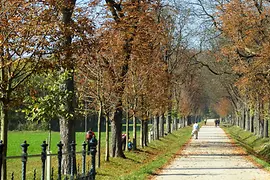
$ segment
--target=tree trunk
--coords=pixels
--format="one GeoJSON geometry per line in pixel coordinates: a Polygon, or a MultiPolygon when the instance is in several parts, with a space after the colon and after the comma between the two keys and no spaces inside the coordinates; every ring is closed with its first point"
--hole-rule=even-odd
{"type": "Polygon", "coordinates": [[[259,105],[257,101],[254,108],[254,116],[253,114],[254,118],[254,133],[255,135],[259,135],[259,105]]]}
{"type": "MultiPolygon", "coordinates": [[[[72,60],[72,53],[70,48],[72,41],[72,36],[71,32],[67,30],[71,26],[73,10],[74,10],[76,0],[67,0],[63,5],[61,9],[62,15],[62,21],[66,29],[64,41],[64,48],[66,49],[65,56],[63,64],[64,65],[63,69],[68,70],[69,74],[66,80],[65,79],[65,84],[66,90],[70,93],[68,98],[67,99],[66,110],[67,114],[71,115],[67,117],[61,117],[60,120],[60,132],[61,140],[64,145],[63,148],[63,153],[70,152],[70,148],[69,145],[73,140],[75,144],[75,138],[74,119],[75,115],[74,110],[75,101],[74,84],[74,63],[72,60]]],[[[69,156],[65,155],[64,155],[62,159],[62,168],[63,174],[68,174],[70,170],[70,160],[69,156]]],[[[76,172],[76,161],[74,161],[74,172],[76,172]]]]}
{"type": "Polygon", "coordinates": [[[174,125],[176,131],[177,129],[177,117],[174,117],[174,125]]]}
{"type": "Polygon", "coordinates": [[[169,109],[166,120],[166,133],[169,134],[171,133],[171,110],[169,109]]]}
{"type": "Polygon", "coordinates": [[[172,117],[172,123],[171,124],[172,128],[172,132],[175,131],[175,117],[172,117]]]}
{"type": "Polygon", "coordinates": [[[119,104],[116,109],[113,115],[113,119],[111,125],[111,157],[121,157],[125,158],[125,156],[122,149],[122,142],[121,144],[122,136],[122,119],[123,111],[120,107],[122,106],[122,102],[120,100],[119,104]]]}
{"type": "Polygon", "coordinates": [[[156,140],[156,136],[157,138],[156,133],[156,116],[153,116],[152,125],[153,129],[152,127],[153,135],[153,140],[156,140]]]}
{"type": "Polygon", "coordinates": [[[189,114],[187,117],[187,124],[188,126],[192,124],[192,119],[190,118],[192,118],[189,114]]]}
{"type": "Polygon", "coordinates": [[[163,114],[158,118],[160,119],[159,126],[159,135],[160,137],[164,137],[164,114],[163,114]]]}
{"type": "Polygon", "coordinates": [[[264,138],[268,138],[269,137],[268,134],[268,121],[265,117],[264,122],[264,138]]]}
{"type": "Polygon", "coordinates": [[[180,118],[177,118],[176,123],[176,129],[177,131],[180,127],[180,118]]]}
{"type": "Polygon", "coordinates": [[[126,116],[126,145],[125,150],[128,151],[128,142],[130,137],[129,132],[129,114],[127,109],[126,116]]]}
{"type": "Polygon", "coordinates": [[[106,140],[106,144],[105,155],[105,161],[109,161],[109,114],[107,114],[106,117],[106,138],[105,136],[106,140]]]}
{"type": "Polygon", "coordinates": [[[257,111],[254,117],[254,133],[255,135],[259,135],[259,119],[257,113],[258,113],[257,111]]]}
{"type": "Polygon", "coordinates": [[[242,117],[243,119],[242,112],[242,107],[239,111],[239,126],[242,130],[243,128],[243,124],[242,117]]]}
{"type": "Polygon", "coordinates": [[[133,145],[133,150],[136,150],[137,148],[137,142],[136,144],[137,137],[136,132],[137,120],[136,122],[137,119],[134,113],[133,115],[133,143],[132,141],[133,145]]]}
{"type": "Polygon", "coordinates": [[[254,114],[250,114],[250,132],[254,133],[254,114]]]}
{"type": "Polygon", "coordinates": [[[250,109],[249,106],[246,110],[246,131],[250,131],[250,109]]]}
{"type": "Polygon", "coordinates": [[[239,113],[238,112],[240,111],[236,110],[236,116],[237,122],[237,126],[240,127],[240,122],[239,113]]]}
{"type": "MultiPolygon", "coordinates": [[[[67,98],[66,111],[69,116],[61,117],[59,119],[60,123],[60,132],[61,140],[64,145],[63,148],[63,152],[70,152],[70,148],[69,146],[72,142],[76,143],[75,136],[75,126],[74,122],[75,112],[74,110],[75,98],[74,86],[73,73],[70,73],[69,77],[66,81],[66,88],[69,93],[69,97],[67,98]]],[[[68,174],[70,171],[70,158],[66,155],[64,155],[62,161],[62,168],[63,174],[68,174]]],[[[72,162],[74,162],[74,168],[73,172],[76,172],[76,160],[72,162]]]]}
{"type": "MultiPolygon", "coordinates": [[[[6,156],[7,154],[8,144],[8,138],[7,140],[8,132],[8,110],[7,103],[4,102],[6,101],[1,101],[1,106],[0,104],[1,112],[1,140],[3,141],[2,143],[4,144],[3,153],[3,157],[7,157],[6,156]]],[[[6,180],[7,178],[7,172],[6,159],[4,158],[2,160],[2,175],[1,179],[6,180]]]]}
{"type": "Polygon", "coordinates": [[[262,102],[262,113],[261,111],[262,117],[263,122],[264,120],[263,132],[263,136],[264,138],[268,138],[268,120],[265,114],[266,111],[267,113],[267,110],[264,102],[262,102]]]}
{"type": "Polygon", "coordinates": [[[186,117],[187,116],[183,117],[183,127],[186,127],[186,117]]]}
{"type": "Polygon", "coordinates": [[[101,123],[103,116],[103,105],[101,101],[99,106],[98,121],[98,134],[97,141],[98,139],[97,143],[98,141],[97,146],[97,168],[100,168],[100,164],[101,152],[101,123]]]}
{"type": "Polygon", "coordinates": [[[235,113],[232,113],[232,125],[236,125],[237,124],[236,119],[235,113]]]}
{"type": "Polygon", "coordinates": [[[270,102],[268,102],[268,108],[266,110],[267,114],[267,118],[265,118],[265,137],[269,137],[269,130],[268,132],[269,129],[269,125],[268,127],[269,121],[270,117],[269,119],[270,113],[270,102]]]}
{"type": "Polygon", "coordinates": [[[259,123],[259,137],[263,138],[264,136],[264,120],[263,119],[261,120],[260,118],[259,123]]]}
{"type": "Polygon", "coordinates": [[[148,122],[146,119],[144,122],[144,146],[147,146],[148,142],[148,137],[147,139],[148,135],[148,122]]]}
{"type": "Polygon", "coordinates": [[[156,133],[155,131],[156,135],[156,139],[159,140],[159,117],[157,114],[155,117],[156,121],[155,125],[156,127],[155,126],[156,133]]]}
{"type": "Polygon", "coordinates": [[[245,110],[246,112],[245,107],[243,107],[241,113],[242,125],[242,129],[245,130],[246,126],[246,117],[245,114],[246,116],[245,110]]]}
{"type": "Polygon", "coordinates": [[[139,121],[141,122],[140,125],[140,144],[143,149],[144,145],[144,124],[143,120],[139,121]]]}
{"type": "Polygon", "coordinates": [[[259,103],[259,112],[258,110],[259,114],[259,137],[263,138],[264,134],[264,121],[263,108],[263,104],[260,100],[259,103]]]}
{"type": "MultiPolygon", "coordinates": [[[[60,129],[60,133],[61,141],[63,144],[63,153],[70,153],[70,145],[72,142],[73,140],[75,143],[75,137],[73,120],[69,119],[68,119],[61,117],[59,121],[60,129]]],[[[62,173],[65,174],[69,174],[71,169],[70,168],[70,156],[68,155],[63,155],[62,162],[62,173]]],[[[76,169],[76,166],[75,167],[76,169]]]]}

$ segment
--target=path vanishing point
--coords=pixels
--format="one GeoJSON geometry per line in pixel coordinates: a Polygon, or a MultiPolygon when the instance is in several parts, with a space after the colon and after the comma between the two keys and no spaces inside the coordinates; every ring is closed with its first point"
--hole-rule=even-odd
{"type": "Polygon", "coordinates": [[[209,119],[206,126],[202,126],[199,132],[199,138],[197,139],[192,138],[192,139],[176,158],[153,179],[158,180],[218,180],[270,180],[270,173],[262,169],[250,160],[249,155],[240,148],[233,144],[222,129],[214,126],[214,119],[209,119]]]}

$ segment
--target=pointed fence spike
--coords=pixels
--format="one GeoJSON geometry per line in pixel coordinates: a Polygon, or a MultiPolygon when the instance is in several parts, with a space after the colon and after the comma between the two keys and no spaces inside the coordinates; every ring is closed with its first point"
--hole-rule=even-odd
{"type": "Polygon", "coordinates": [[[34,175],[33,180],[36,180],[36,169],[34,169],[34,175]]]}
{"type": "Polygon", "coordinates": [[[51,180],[53,180],[54,170],[54,168],[52,166],[51,173],[51,180]]]}
{"type": "Polygon", "coordinates": [[[14,172],[12,172],[11,176],[11,180],[14,180],[14,172]]]}

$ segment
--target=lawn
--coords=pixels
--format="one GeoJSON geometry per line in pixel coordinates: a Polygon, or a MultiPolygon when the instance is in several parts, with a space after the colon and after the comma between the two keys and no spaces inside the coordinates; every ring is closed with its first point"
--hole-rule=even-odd
{"type": "MultiPolygon", "coordinates": [[[[117,158],[110,158],[110,162],[105,162],[104,159],[105,133],[102,133],[101,142],[101,168],[97,168],[97,174],[96,179],[146,179],[148,175],[152,175],[169,160],[174,157],[174,154],[180,149],[182,145],[186,143],[190,137],[191,128],[187,127],[179,130],[159,140],[151,142],[148,147],[140,148],[136,151],[125,152],[127,159],[117,158]]],[[[49,132],[13,132],[9,132],[9,137],[8,156],[20,156],[22,151],[20,145],[25,139],[29,145],[28,149],[28,155],[41,154],[41,145],[44,140],[48,139],[49,132]]],[[[34,158],[28,158],[27,169],[27,179],[33,179],[34,173],[34,169],[36,169],[36,175],[39,180],[41,168],[41,161],[39,156],[34,158]]],[[[7,163],[8,173],[8,179],[11,179],[11,175],[14,171],[14,179],[21,179],[21,168],[22,164],[20,158],[16,159],[8,159],[7,163]]],[[[59,136],[59,132],[52,132],[51,138],[52,142],[51,149],[52,153],[57,153],[57,148],[56,144],[59,143],[60,138],[59,136]]],[[[81,151],[83,142],[85,137],[85,133],[79,131],[76,135],[77,146],[75,150],[81,151]]],[[[57,169],[57,157],[52,157],[52,166],[54,169],[54,179],[56,179],[57,169]]],[[[77,162],[81,170],[81,155],[77,154],[77,162]]],[[[90,164],[90,158],[88,155],[87,161],[88,167],[90,164]]]]}
{"type": "MultiPolygon", "coordinates": [[[[13,132],[9,132],[8,137],[9,144],[8,145],[8,156],[16,156],[21,155],[22,151],[22,149],[20,145],[26,140],[28,144],[30,144],[28,148],[28,154],[31,155],[36,154],[40,154],[41,152],[41,146],[42,142],[47,140],[48,138],[49,140],[49,132],[39,131],[30,131],[32,132],[26,131],[11,131],[13,132]]],[[[60,141],[60,137],[59,132],[52,132],[51,135],[51,148],[52,153],[57,153],[57,145],[60,141]]],[[[85,138],[85,133],[81,132],[77,132],[76,135],[77,150],[81,150],[82,148],[81,144],[82,144],[85,138]]]]}

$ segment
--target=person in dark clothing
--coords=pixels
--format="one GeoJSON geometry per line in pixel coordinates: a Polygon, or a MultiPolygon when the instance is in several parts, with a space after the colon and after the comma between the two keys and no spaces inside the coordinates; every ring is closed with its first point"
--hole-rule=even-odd
{"type": "Polygon", "coordinates": [[[133,144],[129,138],[128,143],[128,149],[129,151],[132,150],[133,146],[133,144]]]}
{"type": "Polygon", "coordinates": [[[218,118],[217,123],[218,128],[220,124],[220,120],[218,118]]]}

